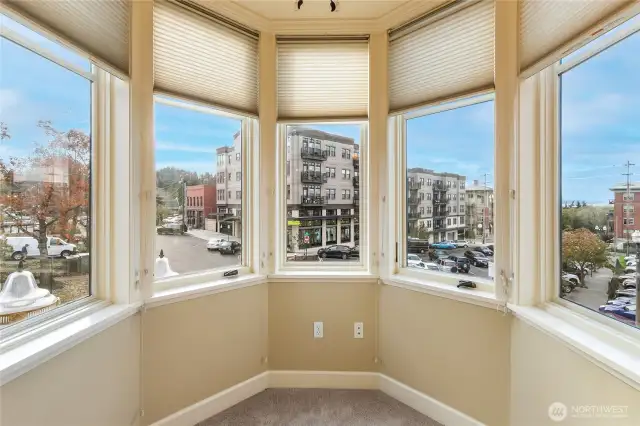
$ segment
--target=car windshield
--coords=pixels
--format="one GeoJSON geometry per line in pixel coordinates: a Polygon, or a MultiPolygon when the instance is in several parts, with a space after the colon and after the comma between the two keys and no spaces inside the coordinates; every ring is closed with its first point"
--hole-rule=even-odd
{"type": "Polygon", "coordinates": [[[231,242],[227,241],[223,242],[222,241],[221,245],[226,247],[227,246],[231,246],[232,244],[231,242]]]}

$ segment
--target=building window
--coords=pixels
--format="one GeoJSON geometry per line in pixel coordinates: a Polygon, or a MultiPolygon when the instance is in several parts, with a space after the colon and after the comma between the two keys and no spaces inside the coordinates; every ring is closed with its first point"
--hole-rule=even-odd
{"type": "Polygon", "coordinates": [[[420,214],[423,215],[424,215],[425,211],[425,208],[424,207],[420,207],[420,214]]]}
{"type": "MultiPolygon", "coordinates": [[[[561,216],[560,253],[561,276],[557,276],[559,297],[632,326],[639,326],[625,299],[629,294],[627,284],[635,283],[635,279],[626,282],[624,275],[628,261],[624,258],[636,252],[636,245],[632,241],[634,231],[629,228],[635,221],[617,202],[633,200],[633,174],[638,172],[632,153],[640,151],[640,140],[636,138],[629,139],[626,131],[638,131],[637,107],[632,114],[626,107],[610,108],[605,99],[616,99],[615,104],[621,106],[626,100],[637,99],[640,94],[637,73],[632,71],[637,65],[637,53],[640,46],[640,33],[636,32],[605,49],[594,50],[594,55],[572,67],[559,67],[560,101],[560,164],[561,178],[560,191],[563,201],[559,207],[561,216]],[[613,194],[614,202],[612,224],[605,209],[597,215],[599,205],[607,205],[613,194]],[[586,211],[594,211],[587,220],[586,211]],[[594,288],[598,296],[589,294],[594,288]],[[606,268],[615,266],[613,272],[606,268]],[[586,200],[586,202],[563,200],[586,200]]],[[[606,35],[596,42],[606,43],[606,35]]],[[[568,57],[563,62],[572,62],[568,57]]]]}
{"type": "Polygon", "coordinates": [[[464,213],[465,211],[465,207],[466,206],[462,205],[460,207],[460,213],[464,213]]]}
{"type": "Polygon", "coordinates": [[[465,194],[460,194],[459,197],[460,201],[464,201],[465,197],[465,194]]]}
{"type": "Polygon", "coordinates": [[[239,161],[240,159],[240,153],[236,153],[236,161],[239,161]]]}
{"type": "Polygon", "coordinates": [[[331,178],[335,178],[336,174],[336,169],[335,167],[331,167],[330,169],[329,167],[329,177],[331,178]]]}
{"type": "MultiPolygon", "coordinates": [[[[5,320],[10,324],[92,295],[91,266],[94,249],[107,246],[92,234],[92,220],[99,220],[92,210],[94,171],[92,164],[95,160],[91,127],[93,119],[92,109],[97,103],[92,100],[92,81],[2,37],[1,44],[0,64],[2,71],[0,111],[0,142],[2,150],[0,157],[0,231],[3,235],[0,245],[0,281],[9,313],[17,314],[4,316],[0,330],[5,327],[5,320]],[[41,295],[25,292],[32,284],[31,277],[40,289],[41,295]],[[79,254],[74,269],[70,260],[63,259],[72,254],[79,254]],[[25,274],[15,275],[21,263],[25,274]],[[41,296],[37,301],[29,300],[29,296],[41,296]],[[29,305],[42,307],[35,310],[28,309],[29,305]]],[[[76,54],[62,46],[49,41],[55,47],[50,54],[67,58],[76,54]]],[[[78,58],[84,69],[91,70],[91,64],[87,59],[78,58]]],[[[29,36],[42,37],[25,28],[21,28],[29,36]]],[[[6,22],[14,22],[0,14],[3,28],[6,22]]]]}
{"type": "Polygon", "coordinates": [[[351,150],[349,149],[343,148],[342,151],[342,158],[345,159],[351,159],[351,150]]]}
{"type": "Polygon", "coordinates": [[[335,146],[332,145],[328,145],[327,148],[328,148],[329,156],[334,157],[336,156],[336,150],[335,146]]]}
{"type": "Polygon", "coordinates": [[[288,184],[287,187],[287,200],[290,200],[291,196],[291,185],[288,184]]]}
{"type": "Polygon", "coordinates": [[[460,217],[459,220],[460,225],[464,225],[465,223],[464,217],[460,217]]]}
{"type": "MultiPolygon", "coordinates": [[[[433,222],[434,229],[441,229],[447,226],[455,226],[459,228],[453,238],[483,239],[485,233],[483,243],[493,236],[492,221],[485,229],[466,227],[456,218],[449,217],[445,219],[440,217],[458,213],[457,201],[464,198],[458,196],[458,191],[464,188],[464,183],[467,179],[466,172],[471,169],[494,170],[494,104],[492,95],[483,95],[469,100],[464,106],[458,106],[454,103],[439,105],[437,110],[424,109],[425,114],[414,118],[405,119],[405,149],[406,167],[403,171],[408,178],[411,174],[430,172],[436,178],[426,178],[427,192],[426,199],[433,202],[432,208],[427,205],[427,214],[438,218],[433,222]],[[424,139],[424,129],[442,129],[430,139],[424,139]],[[438,152],[437,161],[425,156],[424,152],[438,152]],[[468,154],[471,150],[479,154],[471,159],[468,154]],[[480,115],[488,119],[482,121],[474,119],[480,115]]],[[[439,230],[433,236],[422,227],[413,225],[408,216],[405,217],[407,237],[425,239],[430,237],[435,241],[452,238],[449,234],[444,238],[439,230]]],[[[480,268],[471,280],[482,281],[489,281],[494,279],[489,275],[491,268],[480,268]]],[[[399,202],[405,203],[405,212],[409,213],[414,195],[411,188],[407,188],[408,193],[398,198],[399,202]]],[[[415,192],[415,199],[420,202],[420,195],[415,192]]],[[[405,253],[409,252],[406,244],[405,253]]]]}
{"type": "Polygon", "coordinates": [[[241,179],[241,172],[236,172],[236,181],[240,181],[241,179]]]}
{"type": "Polygon", "coordinates": [[[228,174],[228,181],[230,182],[232,178],[232,174],[230,171],[228,174]]]}
{"type": "Polygon", "coordinates": [[[231,200],[232,195],[232,191],[228,191],[228,195],[227,196],[228,200],[231,200]]]}

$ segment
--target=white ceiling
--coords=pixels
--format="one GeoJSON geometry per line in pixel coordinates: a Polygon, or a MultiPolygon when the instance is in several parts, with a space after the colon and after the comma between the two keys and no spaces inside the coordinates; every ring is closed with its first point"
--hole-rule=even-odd
{"type": "Polygon", "coordinates": [[[337,8],[335,12],[330,12],[330,0],[305,0],[300,10],[297,10],[297,0],[239,0],[237,4],[260,15],[269,20],[327,19],[378,19],[410,0],[337,0],[337,8]]]}

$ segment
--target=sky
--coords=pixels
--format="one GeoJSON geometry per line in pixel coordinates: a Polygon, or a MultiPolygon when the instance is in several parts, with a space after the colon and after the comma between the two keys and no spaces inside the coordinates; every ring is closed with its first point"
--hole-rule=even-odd
{"type": "MultiPolygon", "coordinates": [[[[578,200],[602,205],[612,198],[609,186],[623,182],[624,163],[628,160],[634,163],[632,180],[640,181],[640,47],[640,32],[566,73],[562,77],[562,118],[561,122],[562,154],[562,200],[578,200]]],[[[12,139],[0,144],[0,158],[28,155],[35,143],[47,140],[37,126],[38,120],[51,120],[58,130],[79,129],[89,133],[91,126],[90,108],[91,82],[3,38],[0,42],[0,120],[8,126],[12,139]]],[[[469,183],[475,179],[482,181],[486,172],[488,185],[493,185],[494,156],[493,149],[493,101],[409,120],[407,127],[407,158],[409,167],[420,167],[465,175],[469,183]]],[[[202,173],[215,173],[215,149],[233,143],[233,134],[241,128],[239,120],[155,103],[156,167],[172,166],[202,173]]],[[[60,55],[67,61],[85,70],[91,69],[88,60],[22,27],[5,17],[1,17],[3,25],[40,43],[60,55]]],[[[311,127],[351,137],[360,142],[360,131],[358,125],[317,125],[311,127]]]]}

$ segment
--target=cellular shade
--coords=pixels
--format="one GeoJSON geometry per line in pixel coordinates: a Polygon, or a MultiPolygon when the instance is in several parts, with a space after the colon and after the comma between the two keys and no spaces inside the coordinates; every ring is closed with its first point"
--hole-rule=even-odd
{"type": "Polygon", "coordinates": [[[93,56],[98,62],[103,62],[127,75],[129,71],[129,43],[130,9],[128,0],[88,1],[16,0],[6,0],[14,9],[48,28],[88,54],[93,56]]]}
{"type": "Polygon", "coordinates": [[[207,11],[187,3],[161,1],[154,4],[154,85],[157,90],[166,93],[173,94],[241,112],[256,114],[258,102],[258,34],[222,18],[213,16],[207,11]]]}
{"type": "Polygon", "coordinates": [[[494,35],[495,29],[494,2],[490,0],[481,1],[456,1],[412,23],[391,31],[389,35],[389,87],[390,109],[396,111],[422,105],[459,94],[493,87],[494,71],[494,35]]]}
{"type": "MultiPolygon", "coordinates": [[[[535,64],[536,71],[541,70],[575,49],[560,51],[558,49],[573,41],[583,33],[630,2],[626,0],[523,0],[520,4],[520,41],[520,69],[524,71],[535,64]]],[[[578,42],[575,47],[579,47],[578,42]]]]}
{"type": "Polygon", "coordinates": [[[344,117],[363,118],[368,117],[369,68],[368,39],[363,37],[357,38],[329,39],[295,39],[279,38],[277,48],[278,115],[280,119],[305,118],[340,118],[344,117]]]}

